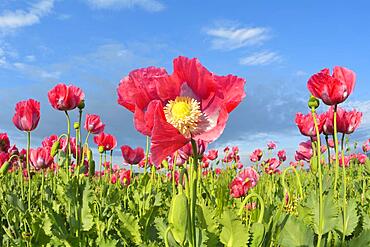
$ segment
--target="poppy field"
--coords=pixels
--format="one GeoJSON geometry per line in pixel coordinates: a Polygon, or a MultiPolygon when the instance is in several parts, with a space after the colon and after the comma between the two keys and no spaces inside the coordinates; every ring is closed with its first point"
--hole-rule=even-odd
{"type": "Polygon", "coordinates": [[[33,143],[32,134],[40,122],[40,99],[30,99],[18,102],[15,107],[13,122],[15,127],[24,134],[26,146],[21,147],[12,142],[6,133],[0,133],[0,238],[1,246],[184,246],[190,247],[211,246],[241,247],[246,246],[308,246],[370,246],[370,163],[369,158],[370,140],[354,140],[351,136],[361,124],[362,112],[346,109],[341,106],[353,92],[356,82],[355,72],[345,67],[326,68],[312,75],[307,82],[307,112],[296,114],[295,123],[303,138],[293,157],[272,141],[248,154],[248,160],[241,160],[240,155],[245,152],[236,146],[213,149],[207,147],[220,137],[227,125],[229,115],[246,97],[247,85],[245,79],[234,75],[216,75],[205,68],[198,59],[179,56],[173,60],[173,71],[170,75],[164,68],[150,67],[133,70],[117,84],[117,92],[110,92],[124,111],[131,111],[133,125],[146,141],[146,147],[133,147],[117,142],[116,137],[105,132],[104,117],[86,111],[84,90],[73,85],[58,83],[45,96],[53,108],[66,116],[65,129],[55,129],[55,134],[44,138],[42,143],[33,143]],[[122,163],[113,162],[113,152],[122,154],[122,163]]]}

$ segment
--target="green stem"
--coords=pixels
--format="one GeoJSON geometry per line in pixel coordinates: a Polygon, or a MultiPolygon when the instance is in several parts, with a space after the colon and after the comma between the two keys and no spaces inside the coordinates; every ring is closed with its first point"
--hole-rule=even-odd
{"type": "Polygon", "coordinates": [[[330,151],[329,140],[329,136],[327,135],[325,135],[326,145],[327,145],[328,157],[328,166],[330,166],[330,157],[331,159],[330,155],[330,151]]]}
{"type": "Polygon", "coordinates": [[[29,158],[30,152],[31,134],[32,133],[28,131],[27,134],[27,143],[26,160],[27,169],[28,181],[28,208],[31,212],[31,182],[30,165],[29,158]]]}
{"type": "Polygon", "coordinates": [[[41,183],[41,211],[43,211],[43,205],[44,189],[44,184],[45,178],[44,169],[40,169],[42,170],[41,173],[42,178],[41,183]]]}
{"type": "Polygon", "coordinates": [[[69,172],[70,158],[71,150],[70,141],[71,123],[70,118],[68,112],[69,111],[65,111],[65,113],[67,120],[67,145],[66,162],[66,171],[68,179],[69,181],[69,172]]]}
{"type": "Polygon", "coordinates": [[[346,171],[344,155],[344,141],[345,135],[343,132],[342,136],[341,145],[341,153],[342,165],[342,169],[343,193],[343,216],[343,228],[342,245],[346,244],[345,243],[345,234],[347,231],[347,210],[346,191],[346,171]]]}
{"type": "Polygon", "coordinates": [[[311,110],[314,122],[316,134],[317,142],[317,160],[318,166],[319,186],[319,232],[318,237],[317,246],[321,246],[321,242],[323,227],[323,197],[322,178],[321,158],[321,148],[320,135],[318,127],[318,125],[316,117],[315,108],[313,107],[312,106],[311,110]]]}
{"type": "Polygon", "coordinates": [[[285,189],[289,192],[288,187],[285,182],[285,177],[288,170],[293,170],[293,171],[295,174],[297,182],[298,190],[299,188],[299,193],[301,198],[299,199],[304,199],[302,186],[301,182],[300,177],[297,171],[293,166],[289,166],[289,167],[285,169],[282,175],[282,184],[285,189]]]}
{"type": "Polygon", "coordinates": [[[146,138],[146,151],[145,156],[144,171],[144,175],[146,175],[147,171],[147,166],[149,158],[149,153],[150,143],[150,139],[148,135],[146,138]]]}
{"type": "Polygon", "coordinates": [[[245,206],[249,200],[250,199],[254,197],[256,197],[258,199],[260,206],[260,212],[258,220],[258,223],[262,223],[264,215],[264,211],[265,205],[263,200],[261,196],[256,193],[251,193],[244,199],[239,210],[238,214],[241,215],[242,215],[243,211],[245,207],[245,206]]]}
{"type": "Polygon", "coordinates": [[[197,195],[197,184],[198,180],[197,176],[198,168],[198,154],[196,141],[193,139],[191,139],[192,148],[193,152],[193,163],[191,175],[191,181],[190,185],[191,187],[190,191],[191,199],[190,203],[191,209],[190,215],[191,217],[192,237],[193,237],[192,242],[193,246],[195,247],[197,242],[196,235],[196,225],[195,214],[197,195]]]}
{"type": "Polygon", "coordinates": [[[337,186],[339,171],[339,162],[338,145],[337,127],[337,105],[335,105],[334,108],[334,115],[333,119],[334,123],[333,122],[334,128],[334,134],[335,152],[335,172],[334,189],[334,193],[337,194],[337,186]]]}

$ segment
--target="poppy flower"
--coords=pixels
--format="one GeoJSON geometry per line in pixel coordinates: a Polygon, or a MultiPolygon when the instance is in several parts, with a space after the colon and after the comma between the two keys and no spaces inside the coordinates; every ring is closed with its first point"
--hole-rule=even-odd
{"type": "Polygon", "coordinates": [[[296,151],[295,158],[296,161],[300,161],[302,160],[306,161],[310,161],[310,160],[313,155],[313,153],[311,141],[307,140],[309,141],[303,142],[301,142],[298,147],[298,150],[296,151]]]}
{"type": "Polygon", "coordinates": [[[362,118],[362,112],[359,112],[355,110],[349,111],[344,110],[343,108],[338,107],[337,110],[337,118],[338,132],[346,134],[352,134],[359,126],[361,122],[362,118]]]}
{"type": "Polygon", "coordinates": [[[104,149],[104,151],[108,151],[112,150],[117,146],[117,142],[115,137],[113,135],[107,134],[103,132],[98,135],[94,136],[94,141],[98,146],[99,147],[103,147],[104,149]]]}
{"type": "Polygon", "coordinates": [[[277,155],[280,161],[283,162],[285,161],[287,157],[286,156],[286,151],[285,150],[282,150],[278,151],[277,155]]]}
{"type": "MultiPolygon", "coordinates": [[[[303,135],[311,137],[316,137],[316,132],[312,114],[310,113],[309,113],[305,115],[301,113],[297,113],[296,115],[295,122],[301,133],[303,135]]],[[[324,120],[325,115],[321,114],[322,115],[316,115],[317,124],[318,126],[319,134],[322,133],[323,126],[324,120]]]]}
{"type": "Polygon", "coordinates": [[[50,154],[50,148],[48,147],[38,147],[40,148],[30,150],[30,159],[31,163],[34,167],[37,170],[44,169],[50,167],[54,160],[53,159],[50,154]]]}
{"type": "Polygon", "coordinates": [[[218,158],[218,150],[212,149],[213,150],[209,150],[207,156],[208,159],[212,161],[218,158]]]}
{"type": "MultiPolygon", "coordinates": [[[[328,111],[322,114],[322,118],[323,122],[322,130],[325,135],[333,135],[334,133],[334,107],[330,107],[328,111]]],[[[338,120],[337,121],[338,123],[338,120]]]]}
{"type": "Polygon", "coordinates": [[[118,103],[134,113],[134,123],[138,131],[151,137],[151,152],[154,163],[161,163],[166,157],[190,142],[191,139],[211,142],[217,139],[223,132],[230,112],[234,110],[245,96],[244,88],[245,80],[232,75],[218,76],[210,72],[196,59],[191,59],[180,56],[174,60],[174,71],[171,76],[162,68],[151,67],[132,71],[128,76],[122,79],[117,90],[118,94],[118,103]]]}
{"type": "Polygon", "coordinates": [[[280,173],[280,170],[277,168],[281,165],[281,161],[275,158],[271,158],[266,161],[267,166],[265,168],[265,172],[268,174],[280,173]]]}
{"type": "Polygon", "coordinates": [[[259,175],[258,174],[253,168],[249,167],[247,167],[247,168],[240,172],[233,180],[230,185],[230,195],[235,198],[239,198],[246,195],[249,189],[250,189],[256,186],[259,179],[259,175]]]}
{"type": "Polygon", "coordinates": [[[333,73],[331,76],[328,68],[324,69],[310,77],[307,83],[307,86],[312,95],[322,100],[325,104],[330,105],[336,105],[345,101],[352,92],[354,88],[356,76],[354,72],[344,67],[337,66],[333,68],[333,73]]]}
{"type": "Polygon", "coordinates": [[[257,162],[261,160],[263,153],[261,149],[257,149],[255,150],[251,153],[250,158],[251,162],[257,162]]]}
{"type": "Polygon", "coordinates": [[[67,111],[75,109],[84,99],[84,94],[81,89],[73,85],[68,86],[62,83],[60,83],[48,92],[48,97],[49,101],[53,108],[59,110],[63,111],[67,111]]]}
{"type": "Polygon", "coordinates": [[[120,181],[122,186],[126,186],[130,185],[131,179],[131,172],[130,170],[122,169],[121,169],[119,173],[120,181]]]}
{"type": "MultiPolygon", "coordinates": [[[[182,147],[182,148],[178,150],[178,153],[181,158],[186,161],[190,158],[189,157],[193,156],[193,148],[191,143],[187,143],[187,144],[182,147]]],[[[198,155],[203,155],[207,147],[207,143],[202,140],[197,140],[196,143],[197,151],[198,155]]]]}
{"type": "Polygon", "coordinates": [[[8,136],[7,133],[0,133],[0,152],[7,152],[10,147],[10,141],[8,136]]]}
{"type": "Polygon", "coordinates": [[[87,131],[93,134],[99,134],[104,131],[105,125],[106,124],[103,124],[100,118],[100,116],[92,114],[87,114],[84,126],[87,131]]]}
{"type": "Polygon", "coordinates": [[[271,141],[267,143],[267,146],[269,150],[272,150],[276,148],[276,143],[272,141],[271,141]]]}
{"type": "Polygon", "coordinates": [[[126,163],[131,164],[139,164],[144,158],[144,152],[143,148],[139,147],[135,148],[137,149],[132,149],[130,146],[124,145],[125,146],[121,146],[122,155],[126,163]]]}
{"type": "Polygon", "coordinates": [[[26,132],[32,131],[36,128],[39,122],[40,118],[40,104],[38,101],[31,99],[28,100],[19,102],[16,104],[15,111],[16,111],[12,119],[14,124],[19,130],[24,131],[28,131],[26,132]]]}

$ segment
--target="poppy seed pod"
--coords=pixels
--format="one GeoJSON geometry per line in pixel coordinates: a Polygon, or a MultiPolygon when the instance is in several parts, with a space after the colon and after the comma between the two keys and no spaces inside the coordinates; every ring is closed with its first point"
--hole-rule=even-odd
{"type": "Polygon", "coordinates": [[[85,100],[81,100],[77,107],[81,110],[85,108],[85,100]]]}
{"type": "Polygon", "coordinates": [[[308,106],[311,110],[312,108],[317,109],[319,107],[320,103],[318,99],[312,95],[311,95],[308,102],[308,106]]]}
{"type": "Polygon", "coordinates": [[[104,146],[99,146],[98,149],[99,153],[103,153],[105,150],[104,146]]]}
{"type": "Polygon", "coordinates": [[[76,129],[76,130],[80,128],[80,126],[79,122],[74,122],[74,129],[76,129]]]}

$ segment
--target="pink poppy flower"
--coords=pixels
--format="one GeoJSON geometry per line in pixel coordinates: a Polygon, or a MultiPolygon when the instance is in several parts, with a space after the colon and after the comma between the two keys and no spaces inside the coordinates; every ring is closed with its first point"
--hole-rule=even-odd
{"type": "Polygon", "coordinates": [[[107,134],[103,132],[98,135],[94,136],[94,141],[98,146],[99,147],[103,147],[104,149],[104,151],[108,151],[112,150],[117,146],[117,142],[115,137],[113,135],[107,134]]]}
{"type": "Polygon", "coordinates": [[[133,164],[137,164],[141,162],[144,158],[145,155],[144,152],[143,148],[139,147],[135,148],[137,149],[132,149],[130,146],[126,145],[122,146],[121,147],[122,155],[125,162],[132,165],[133,164]]]}
{"type": "Polygon", "coordinates": [[[75,109],[84,99],[84,94],[81,89],[75,86],[71,85],[68,86],[62,83],[61,83],[52,88],[48,93],[48,97],[49,101],[53,108],[59,110],[63,111],[67,111],[75,109]]]}
{"type": "Polygon", "coordinates": [[[256,186],[259,179],[259,175],[258,174],[253,168],[249,167],[247,167],[247,168],[240,172],[233,180],[230,185],[230,195],[235,198],[241,198],[239,197],[244,196],[247,194],[248,190],[256,186]]]}
{"type": "Polygon", "coordinates": [[[36,170],[44,169],[50,167],[51,165],[54,161],[50,154],[50,148],[46,147],[38,147],[40,148],[30,150],[30,159],[31,163],[36,170]]]}
{"type": "Polygon", "coordinates": [[[40,104],[38,101],[31,99],[28,100],[19,102],[16,104],[15,111],[16,111],[12,119],[14,124],[19,130],[29,132],[29,131],[33,131],[37,126],[39,122],[40,118],[40,104]]]}
{"type": "Polygon", "coordinates": [[[296,151],[295,158],[296,161],[304,160],[305,161],[310,161],[310,160],[313,155],[313,153],[311,141],[307,140],[309,141],[303,142],[301,142],[298,147],[298,150],[296,151]]]}
{"type": "Polygon", "coordinates": [[[100,118],[100,116],[92,114],[88,114],[87,113],[85,122],[84,127],[87,131],[93,134],[99,134],[104,131],[105,125],[106,124],[103,124],[100,118]]]}
{"type": "Polygon", "coordinates": [[[276,148],[276,143],[272,141],[271,141],[267,143],[267,146],[269,150],[272,150],[276,148]]]}
{"type": "Polygon", "coordinates": [[[211,142],[217,139],[222,133],[226,125],[229,113],[233,111],[245,96],[244,88],[245,80],[232,75],[224,76],[218,76],[210,72],[196,59],[191,59],[184,57],[179,57],[174,60],[174,73],[170,75],[163,69],[151,67],[133,71],[121,81],[117,90],[118,94],[118,103],[135,113],[134,118],[135,127],[142,133],[151,137],[151,150],[153,162],[160,163],[168,156],[188,143],[191,138],[211,142]]]}
{"type": "Polygon", "coordinates": [[[280,161],[283,162],[285,161],[287,157],[286,156],[286,151],[285,150],[282,150],[278,151],[277,155],[280,161]]]}
{"type": "Polygon", "coordinates": [[[263,153],[261,149],[257,149],[255,150],[251,153],[250,158],[251,162],[257,162],[261,160],[263,153]]]}

